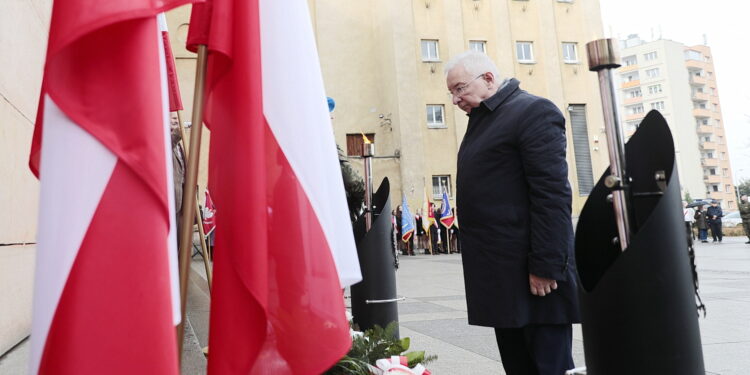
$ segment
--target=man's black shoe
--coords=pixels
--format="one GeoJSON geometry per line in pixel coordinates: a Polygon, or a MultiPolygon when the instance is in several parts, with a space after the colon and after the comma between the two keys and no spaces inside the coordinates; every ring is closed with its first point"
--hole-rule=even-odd
{"type": "Polygon", "coordinates": [[[750,244],[750,241],[746,241],[748,242],[745,242],[745,244],[750,244]]]}

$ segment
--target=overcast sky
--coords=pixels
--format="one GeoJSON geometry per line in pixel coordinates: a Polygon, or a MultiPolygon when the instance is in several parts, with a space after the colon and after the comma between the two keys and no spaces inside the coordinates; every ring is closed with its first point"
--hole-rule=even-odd
{"type": "Polygon", "coordinates": [[[713,55],[718,88],[734,180],[750,179],[750,73],[750,4],[740,0],[600,0],[605,36],[623,39],[630,34],[637,34],[646,41],[660,38],[673,40],[688,45],[703,44],[705,34],[713,55]]]}

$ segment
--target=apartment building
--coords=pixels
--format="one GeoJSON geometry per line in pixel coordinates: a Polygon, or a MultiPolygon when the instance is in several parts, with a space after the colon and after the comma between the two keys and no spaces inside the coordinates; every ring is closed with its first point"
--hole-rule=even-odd
{"type": "Polygon", "coordinates": [[[621,41],[622,66],[618,69],[621,122],[628,137],[636,130],[641,121],[650,110],[658,110],[667,120],[674,137],[677,164],[683,196],[688,195],[693,198],[709,198],[719,200],[725,209],[736,209],[737,205],[732,178],[713,63],[709,47],[702,45],[689,47],[679,42],[663,39],[647,42],[632,34],[627,40],[621,41]]]}

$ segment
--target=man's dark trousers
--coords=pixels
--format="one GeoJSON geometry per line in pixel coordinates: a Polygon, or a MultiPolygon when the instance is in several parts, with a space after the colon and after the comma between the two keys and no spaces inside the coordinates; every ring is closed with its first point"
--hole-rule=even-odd
{"type": "Polygon", "coordinates": [[[723,237],[722,228],[722,222],[717,220],[715,221],[713,220],[709,222],[709,226],[711,230],[713,241],[717,241],[721,242],[723,237]]]}
{"type": "Polygon", "coordinates": [[[531,325],[520,328],[495,328],[496,337],[501,356],[503,367],[508,375],[563,375],[566,371],[574,368],[572,356],[572,327],[569,323],[562,325],[531,325]]]}

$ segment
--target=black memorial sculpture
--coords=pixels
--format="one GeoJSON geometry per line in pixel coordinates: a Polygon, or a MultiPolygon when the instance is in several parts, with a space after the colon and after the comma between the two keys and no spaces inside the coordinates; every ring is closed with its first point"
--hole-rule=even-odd
{"type": "Polygon", "coordinates": [[[695,300],[693,277],[681,207],[680,185],[675,162],[675,151],[672,135],[665,120],[658,111],[651,111],[625,146],[625,174],[629,183],[626,191],[631,235],[626,249],[621,249],[617,240],[618,232],[610,188],[604,185],[610,169],[601,178],[591,193],[580,215],[576,231],[575,248],[580,287],[579,293],[587,375],[649,374],[676,375],[705,374],[695,300]]]}
{"type": "MultiPolygon", "coordinates": [[[[398,321],[398,313],[394,259],[392,248],[392,218],[390,198],[390,185],[388,179],[384,178],[379,188],[373,196],[372,202],[373,217],[371,230],[366,231],[365,214],[360,216],[354,225],[354,233],[362,276],[362,281],[351,287],[352,314],[354,323],[363,331],[377,325],[383,327],[394,321],[398,321]]],[[[394,334],[398,336],[398,328],[394,334]]]]}

